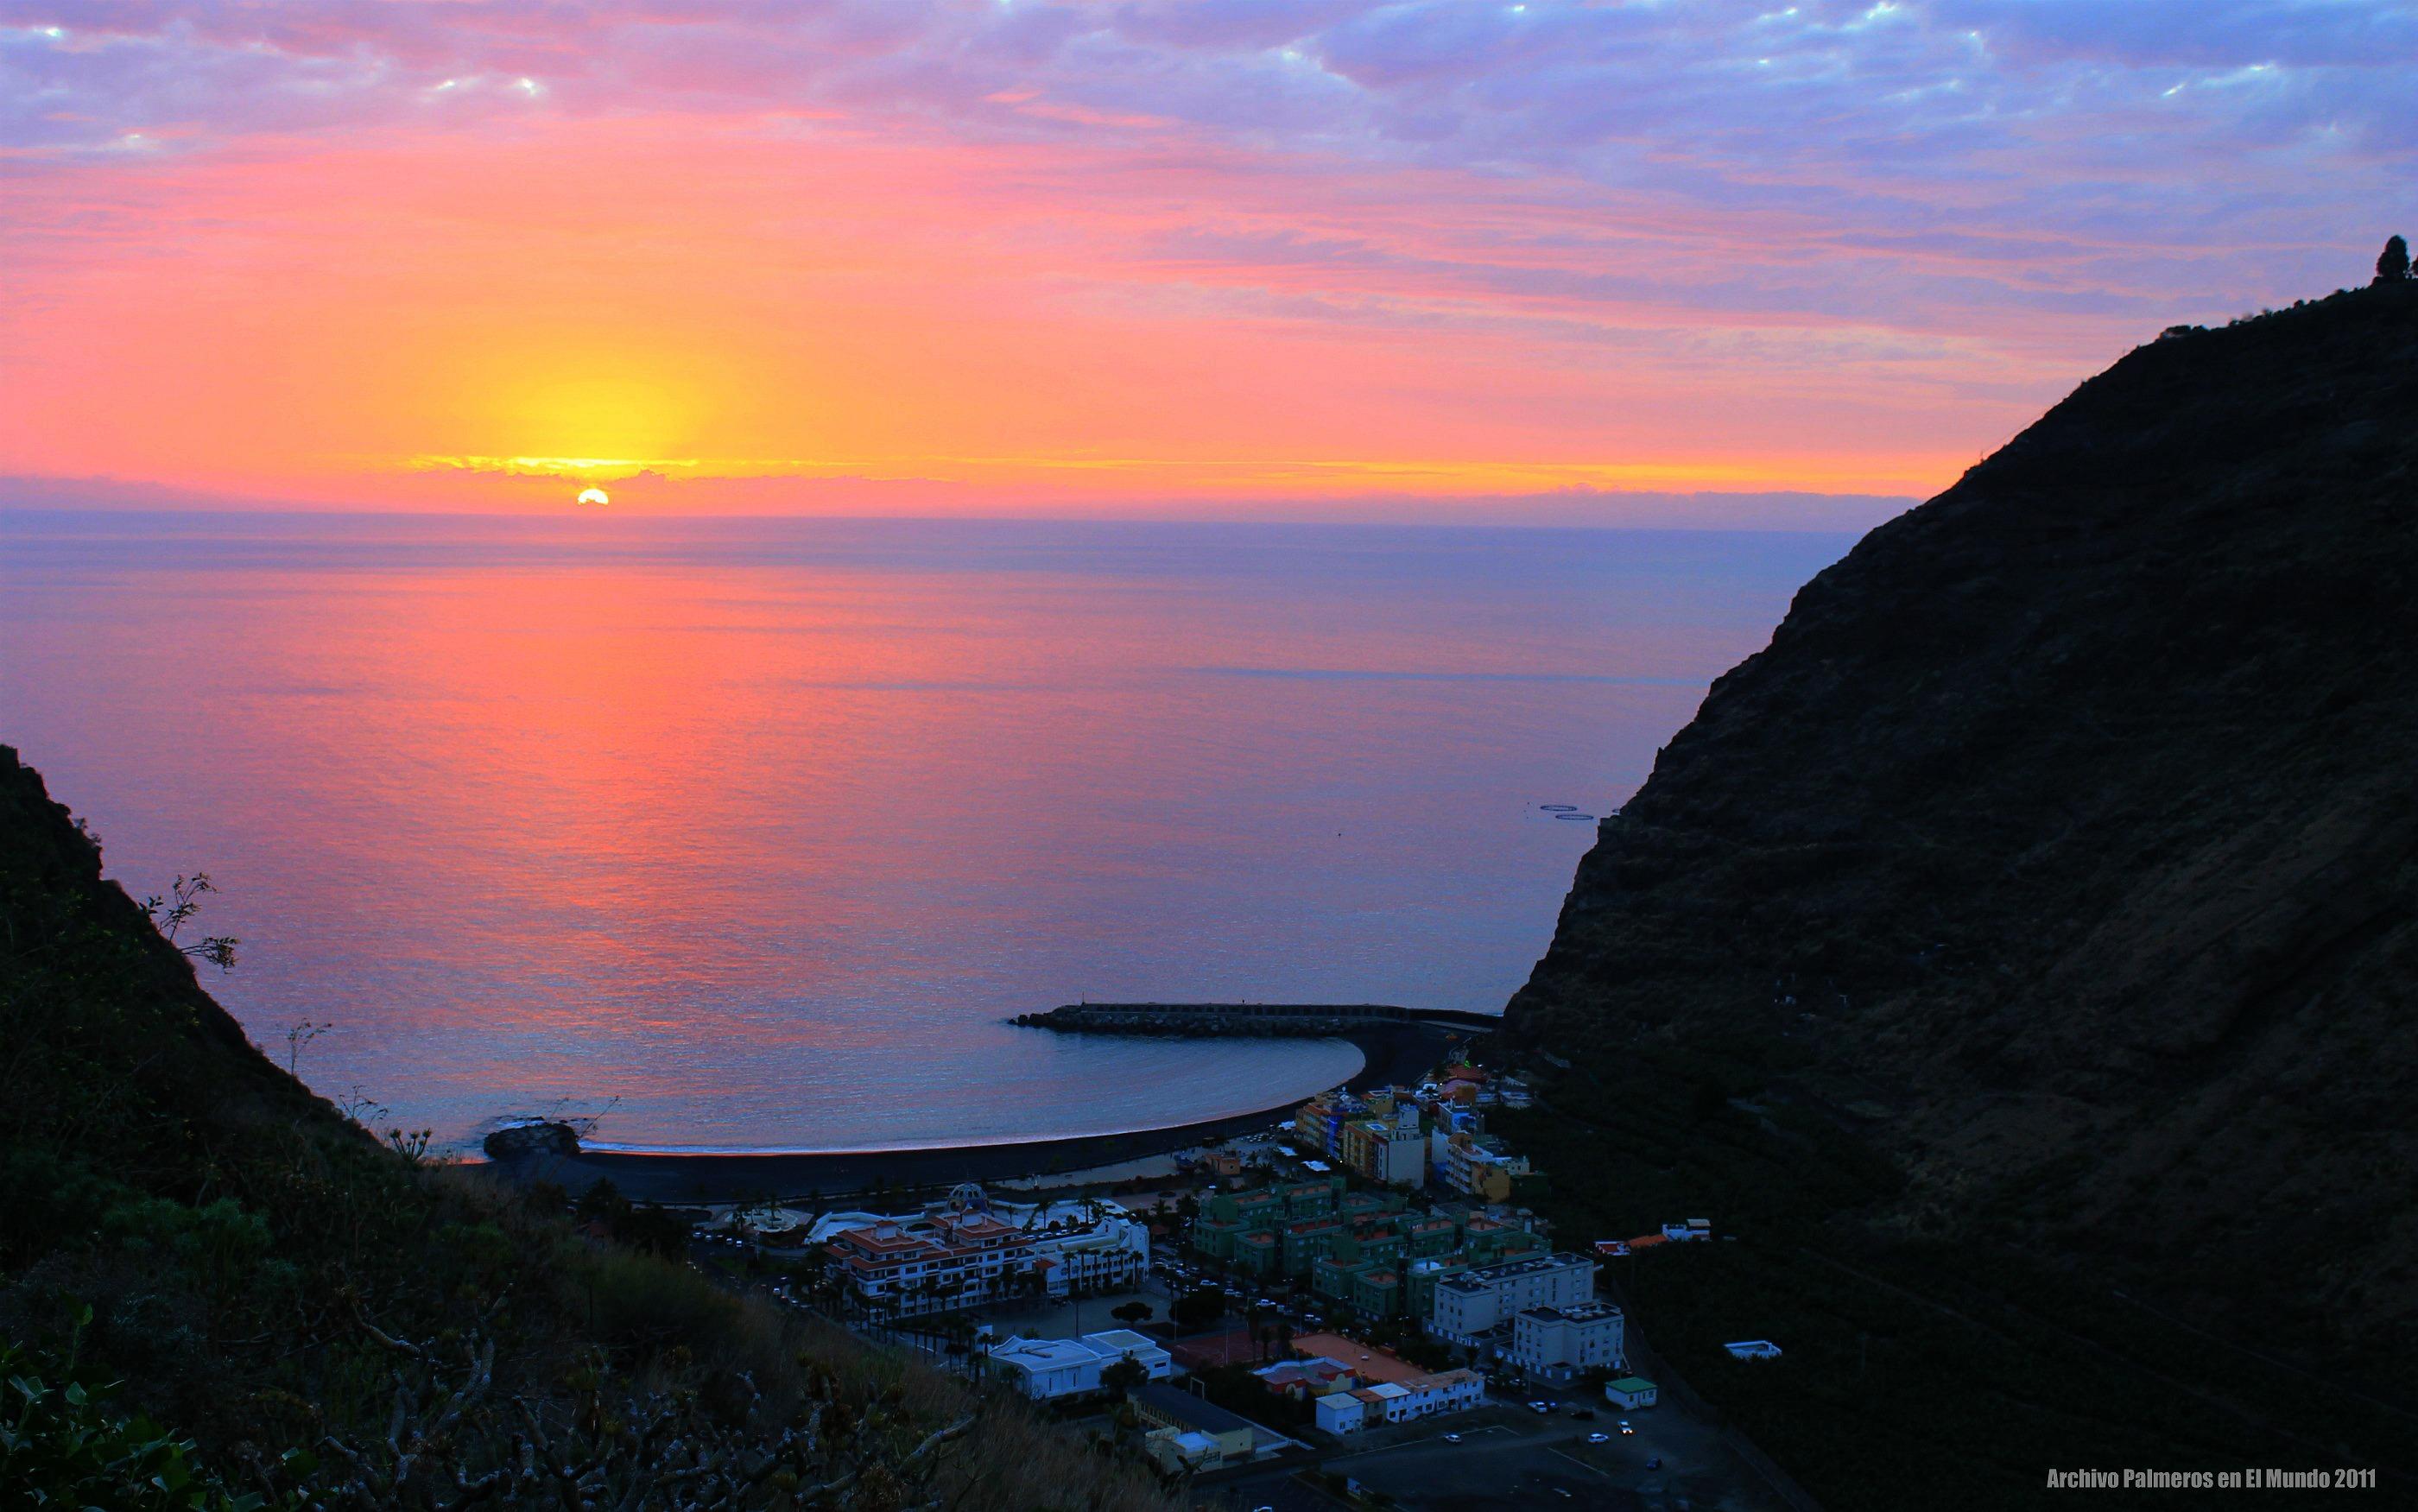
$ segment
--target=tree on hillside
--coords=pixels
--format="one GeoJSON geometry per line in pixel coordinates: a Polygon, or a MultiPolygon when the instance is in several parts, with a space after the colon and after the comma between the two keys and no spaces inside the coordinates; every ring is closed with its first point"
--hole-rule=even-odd
{"type": "Polygon", "coordinates": [[[2375,283],[2380,284],[2406,280],[2410,276],[2410,260],[2407,244],[2402,237],[2396,234],[2390,237],[2376,264],[2375,283]]]}
{"type": "Polygon", "coordinates": [[[582,1219],[603,1219],[609,1225],[626,1216],[633,1206],[608,1178],[600,1178],[579,1199],[574,1208],[575,1214],[582,1219]]]}

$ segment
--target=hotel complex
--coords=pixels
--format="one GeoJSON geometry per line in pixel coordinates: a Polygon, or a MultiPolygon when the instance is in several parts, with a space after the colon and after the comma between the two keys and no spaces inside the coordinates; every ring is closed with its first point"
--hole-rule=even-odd
{"type": "Polygon", "coordinates": [[[963,1188],[949,1201],[910,1217],[851,1213],[828,1215],[815,1226],[808,1239],[819,1245],[850,1299],[868,1311],[895,1319],[956,1311],[1020,1297],[1062,1298],[1131,1287],[1147,1272],[1150,1253],[1148,1227],[1110,1200],[993,1209],[977,1189],[963,1188]]]}

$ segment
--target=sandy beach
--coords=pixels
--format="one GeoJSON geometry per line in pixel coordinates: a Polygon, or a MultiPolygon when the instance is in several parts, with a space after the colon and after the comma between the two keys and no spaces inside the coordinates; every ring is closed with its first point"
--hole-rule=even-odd
{"type": "Polygon", "coordinates": [[[1258,1111],[1166,1128],[1087,1137],[976,1145],[815,1153],[698,1153],[585,1151],[575,1155],[540,1155],[493,1163],[497,1172],[519,1182],[548,1181],[577,1193],[604,1179],[634,1199],[669,1204],[832,1198],[839,1195],[942,1188],[960,1183],[1079,1172],[1268,1129],[1291,1115],[1291,1103],[1258,1111]]]}
{"type": "MultiPolygon", "coordinates": [[[[1253,1111],[1198,1122],[1113,1134],[969,1145],[825,1152],[712,1153],[584,1151],[574,1155],[534,1155],[497,1163],[497,1172],[516,1181],[550,1181],[576,1194],[605,1179],[632,1199],[669,1204],[809,1199],[874,1192],[907,1192],[955,1184],[1064,1173],[1072,1180],[1084,1171],[1268,1129],[1289,1119],[1295,1104],[1288,1100],[1253,1111]]],[[[1354,1091],[1413,1079],[1427,1069],[1447,1039],[1443,1029],[1425,1025],[1406,1030],[1380,1030],[1346,1035],[1362,1053],[1362,1066],[1344,1085],[1354,1091]]]]}

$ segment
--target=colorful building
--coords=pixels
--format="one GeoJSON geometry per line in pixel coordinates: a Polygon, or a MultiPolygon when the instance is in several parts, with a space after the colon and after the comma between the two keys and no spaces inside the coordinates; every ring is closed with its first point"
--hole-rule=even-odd
{"type": "Polygon", "coordinates": [[[1637,1410],[1653,1407],[1659,1399],[1659,1385],[1642,1377],[1628,1376],[1609,1382],[1605,1388],[1605,1398],[1616,1408],[1623,1410],[1637,1410]]]}
{"type": "Polygon", "coordinates": [[[1248,1420],[1172,1385],[1155,1382],[1135,1390],[1130,1398],[1141,1422],[1149,1428],[1142,1447],[1162,1471],[1171,1474],[1202,1472],[1248,1461],[1253,1457],[1256,1430],[1248,1420]]]}
{"type": "Polygon", "coordinates": [[[1464,1411],[1484,1403],[1485,1379],[1473,1370],[1458,1369],[1430,1374],[1420,1374],[1402,1381],[1382,1380],[1366,1386],[1323,1396],[1316,1402],[1316,1422],[1321,1430],[1341,1437],[1382,1423],[1394,1424],[1464,1411]]]}
{"type": "Polygon", "coordinates": [[[1337,1156],[1349,1168],[1380,1184],[1416,1188],[1426,1183],[1428,1144],[1416,1105],[1403,1100],[1387,1111],[1343,1121],[1337,1131],[1337,1156]]]}
{"type": "Polygon", "coordinates": [[[1360,1375],[1340,1362],[1322,1357],[1284,1361],[1254,1370],[1253,1373],[1271,1393],[1298,1399],[1312,1399],[1362,1384],[1360,1375]]]}
{"type": "Polygon", "coordinates": [[[1439,1179],[1446,1187],[1484,1202],[1494,1203],[1508,1201],[1514,1187],[1514,1178],[1528,1175],[1532,1168],[1526,1157],[1511,1153],[1501,1142],[1482,1134],[1454,1133],[1446,1141],[1439,1179]]]}

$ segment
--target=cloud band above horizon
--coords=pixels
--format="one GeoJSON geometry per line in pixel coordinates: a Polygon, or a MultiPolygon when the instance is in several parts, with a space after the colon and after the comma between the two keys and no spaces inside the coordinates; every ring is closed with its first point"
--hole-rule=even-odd
{"type": "Polygon", "coordinates": [[[1897,4],[900,4],[528,6],[332,1],[264,7],[77,3],[11,6],[0,29],[1,471],[391,507],[535,507],[622,466],[698,484],[871,479],[904,507],[956,509],[973,496],[1076,501],[1521,496],[1575,490],[1921,495],[1941,486],[2085,374],[2155,330],[2356,283],[2384,232],[2418,225],[2418,15],[2406,4],[1940,0],[1897,4]]]}

